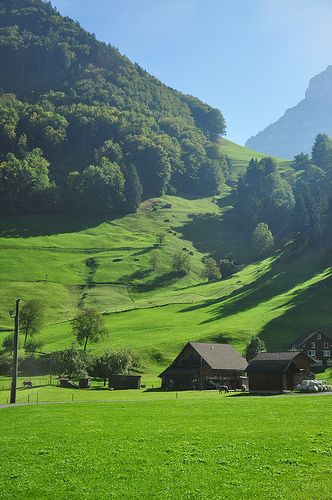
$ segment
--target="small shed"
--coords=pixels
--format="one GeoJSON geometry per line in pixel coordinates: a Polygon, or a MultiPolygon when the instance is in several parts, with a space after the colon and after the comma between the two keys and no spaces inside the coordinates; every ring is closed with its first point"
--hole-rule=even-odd
{"type": "Polygon", "coordinates": [[[302,376],[308,377],[310,374],[313,379],[312,368],[314,361],[306,353],[298,351],[292,351],[290,352],[263,352],[258,354],[249,364],[247,370],[249,381],[249,390],[253,392],[281,392],[289,390],[293,390],[297,383],[301,380],[302,376]]]}
{"type": "Polygon", "coordinates": [[[179,354],[167,369],[162,372],[159,376],[162,380],[162,388],[166,390],[189,390],[218,389],[221,385],[225,385],[230,389],[241,389],[245,382],[245,373],[248,362],[230,345],[226,344],[198,343],[192,342],[188,342],[184,347],[179,354]]]}
{"type": "Polygon", "coordinates": [[[110,375],[109,380],[109,389],[140,389],[141,385],[141,376],[135,375],[110,375]]]}

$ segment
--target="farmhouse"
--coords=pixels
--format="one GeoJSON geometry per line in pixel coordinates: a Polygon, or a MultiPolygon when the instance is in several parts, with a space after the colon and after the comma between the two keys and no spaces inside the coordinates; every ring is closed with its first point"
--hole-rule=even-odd
{"type": "Polygon", "coordinates": [[[293,390],[296,385],[303,379],[314,378],[311,369],[314,362],[306,353],[299,351],[294,351],[290,352],[274,352],[270,353],[266,352],[259,353],[249,364],[247,370],[249,381],[249,390],[256,392],[281,392],[287,390],[293,390]]]}
{"type": "Polygon", "coordinates": [[[159,375],[162,380],[162,388],[168,390],[190,390],[215,389],[222,385],[224,385],[231,389],[241,388],[246,381],[245,373],[248,362],[231,346],[226,344],[195,343],[191,342],[186,345],[168,368],[159,375]]]}
{"type": "Polygon", "coordinates": [[[325,367],[332,366],[332,340],[329,336],[325,334],[320,331],[313,331],[315,332],[307,333],[300,337],[291,344],[289,348],[293,349],[305,352],[305,353],[316,361],[316,365],[325,367]]]}

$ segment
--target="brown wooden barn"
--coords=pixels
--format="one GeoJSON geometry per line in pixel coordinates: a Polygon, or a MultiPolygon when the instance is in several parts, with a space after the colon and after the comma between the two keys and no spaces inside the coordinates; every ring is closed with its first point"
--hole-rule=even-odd
{"type": "Polygon", "coordinates": [[[248,363],[231,345],[225,344],[219,344],[199,343],[189,342],[182,350],[170,366],[158,376],[162,379],[162,388],[166,390],[190,390],[215,389],[222,385],[226,385],[230,389],[240,389],[247,381],[245,374],[248,363]]]}
{"type": "Polygon", "coordinates": [[[307,333],[292,342],[289,348],[299,351],[303,351],[309,356],[315,360],[317,366],[322,366],[325,368],[332,365],[332,338],[326,334],[320,331],[315,331],[313,332],[307,333]]]}
{"type": "Polygon", "coordinates": [[[294,389],[294,388],[301,380],[315,378],[311,371],[314,361],[306,353],[298,351],[292,351],[288,352],[263,352],[257,355],[249,364],[247,368],[247,372],[249,381],[249,390],[255,392],[280,392],[294,389]]]}

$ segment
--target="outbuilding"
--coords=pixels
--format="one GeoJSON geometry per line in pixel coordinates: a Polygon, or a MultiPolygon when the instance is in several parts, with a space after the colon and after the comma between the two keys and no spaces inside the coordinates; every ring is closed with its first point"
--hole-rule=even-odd
{"type": "Polygon", "coordinates": [[[162,372],[159,376],[162,380],[162,388],[166,390],[189,390],[216,389],[222,386],[226,386],[230,389],[241,389],[244,384],[245,386],[247,381],[245,373],[248,363],[230,344],[223,344],[201,343],[189,342],[185,346],[167,369],[162,372]]]}
{"type": "Polygon", "coordinates": [[[298,351],[292,351],[288,352],[263,352],[258,354],[249,364],[247,368],[247,372],[249,381],[249,390],[253,392],[281,392],[291,390],[303,379],[314,378],[312,371],[312,367],[314,363],[313,359],[309,357],[306,353],[298,351]]]}
{"type": "Polygon", "coordinates": [[[121,375],[115,374],[117,375],[110,375],[109,378],[109,389],[140,389],[141,387],[141,376],[135,375],[121,375]]]}

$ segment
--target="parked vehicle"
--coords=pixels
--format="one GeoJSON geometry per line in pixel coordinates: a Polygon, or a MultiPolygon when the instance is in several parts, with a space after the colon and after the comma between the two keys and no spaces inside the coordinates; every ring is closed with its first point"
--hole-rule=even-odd
{"type": "Polygon", "coordinates": [[[327,384],[328,383],[324,380],[303,380],[301,383],[296,386],[296,390],[300,391],[301,392],[317,392],[328,391],[332,391],[332,386],[327,384]]]}

